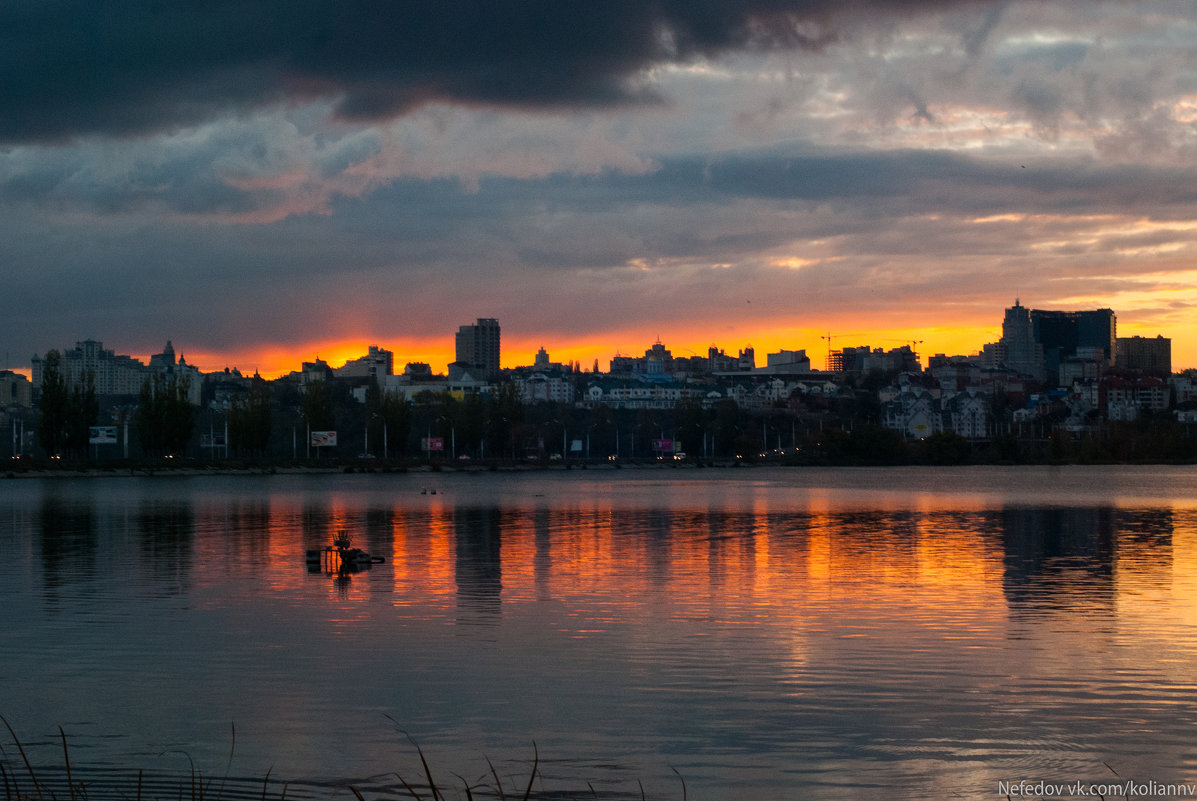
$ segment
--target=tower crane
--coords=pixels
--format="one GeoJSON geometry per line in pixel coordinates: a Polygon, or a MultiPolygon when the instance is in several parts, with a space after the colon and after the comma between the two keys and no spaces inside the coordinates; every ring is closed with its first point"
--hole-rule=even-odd
{"type": "Polygon", "coordinates": [[[829,332],[825,335],[821,335],[820,338],[826,341],[828,350],[827,357],[825,364],[825,369],[831,372],[832,366],[832,356],[833,348],[832,343],[833,339],[855,336],[863,336],[864,334],[857,333],[841,334],[833,334],[829,332]]]}
{"type": "Polygon", "coordinates": [[[917,350],[917,346],[923,343],[925,340],[905,339],[898,339],[884,339],[880,341],[889,342],[900,342],[911,347],[912,352],[917,350]]]}

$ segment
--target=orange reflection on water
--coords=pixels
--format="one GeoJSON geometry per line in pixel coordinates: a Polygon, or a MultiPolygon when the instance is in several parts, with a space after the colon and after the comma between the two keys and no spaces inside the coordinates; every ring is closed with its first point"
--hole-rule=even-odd
{"type": "Polygon", "coordinates": [[[795,639],[795,647],[815,629],[846,638],[866,638],[887,625],[928,637],[963,640],[1002,632],[1013,607],[1022,615],[1071,614],[1080,608],[1117,615],[1138,625],[1166,605],[1182,626],[1197,627],[1197,512],[1186,507],[1152,514],[1155,530],[1131,531],[1116,511],[964,508],[931,495],[884,508],[846,506],[839,497],[813,492],[799,505],[752,493],[731,508],[718,506],[660,510],[629,508],[607,497],[571,501],[523,501],[498,509],[463,509],[441,495],[364,512],[353,500],[330,497],[306,507],[287,499],[235,504],[221,509],[194,508],[190,524],[176,509],[146,513],[160,533],[169,526],[224,527],[227,538],[197,537],[198,573],[233,558],[255,559],[276,591],[298,590],[310,577],[296,567],[304,547],[323,547],[336,530],[349,530],[355,543],[387,559],[368,576],[339,586],[331,583],[320,592],[343,608],[385,590],[395,607],[427,607],[434,616],[474,605],[490,614],[545,600],[563,604],[560,626],[589,635],[620,619],[645,619],[663,611],[686,620],[718,619],[744,626],[771,625],[795,639]],[[1063,553],[1043,552],[1039,542],[1059,529],[1068,532],[1063,553]],[[1109,571],[1084,566],[1111,546],[1109,571]]]}
{"type": "Polygon", "coordinates": [[[454,547],[452,535],[452,508],[439,497],[429,499],[428,505],[415,509],[397,506],[392,509],[391,539],[394,600],[394,605],[416,605],[431,597],[441,603],[454,594],[454,547]]]}

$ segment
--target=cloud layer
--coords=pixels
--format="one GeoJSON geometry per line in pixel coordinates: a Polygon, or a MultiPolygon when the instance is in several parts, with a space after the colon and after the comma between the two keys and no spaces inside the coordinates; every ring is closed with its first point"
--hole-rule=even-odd
{"type": "Polygon", "coordinates": [[[644,347],[657,336],[689,345],[821,348],[818,331],[876,331],[955,347],[963,330],[978,348],[1016,294],[1032,306],[1113,305],[1123,329],[1170,335],[1197,366],[1197,342],[1188,342],[1197,287],[1193,271],[1197,133],[1197,28],[1188,3],[942,2],[496,2],[9,4],[0,10],[0,249],[9,289],[0,299],[8,350],[21,358],[92,336],[127,352],[148,353],[169,337],[185,350],[216,354],[347,340],[420,347],[478,316],[499,316],[508,342],[568,350],[578,342],[608,344],[583,361],[644,347]]]}
{"type": "Polygon", "coordinates": [[[70,0],[28,4],[7,3],[0,11],[0,93],[5,99],[0,138],[16,142],[86,134],[124,135],[199,123],[229,111],[333,97],[341,116],[364,121],[391,118],[429,102],[446,101],[529,107],[620,104],[655,100],[656,93],[642,82],[642,72],[654,66],[717,57],[732,51],[822,47],[833,40],[841,19],[859,14],[898,14],[960,4],[946,0],[682,0],[583,2],[576,0],[443,0],[436,2],[393,2],[389,0],[226,0],[199,4],[177,0],[144,0],[115,4],[70,0]]]}

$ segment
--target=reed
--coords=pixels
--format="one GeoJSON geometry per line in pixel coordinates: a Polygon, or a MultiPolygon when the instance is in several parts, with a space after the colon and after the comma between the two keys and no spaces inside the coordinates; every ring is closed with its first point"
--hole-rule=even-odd
{"type": "MultiPolygon", "coordinates": [[[[0,720],[8,732],[11,744],[18,758],[14,759],[5,743],[0,743],[0,780],[3,786],[2,801],[173,801],[223,801],[229,781],[236,744],[236,727],[232,728],[229,754],[224,774],[218,779],[204,776],[187,752],[175,751],[162,753],[180,753],[188,759],[189,772],[171,782],[169,793],[156,784],[157,791],[146,788],[143,770],[138,770],[135,787],[99,790],[74,775],[65,731],[58,727],[62,751],[62,765],[42,771],[60,774],[58,779],[49,779],[39,773],[9,721],[0,714],[0,720]]],[[[418,801],[438,801],[488,799],[500,801],[533,801],[549,798],[559,801],[590,799],[600,801],[600,797],[590,782],[586,783],[587,792],[581,795],[558,791],[536,790],[537,779],[541,777],[539,750],[533,741],[533,761],[526,782],[521,780],[513,787],[505,785],[493,763],[486,757],[489,778],[471,782],[458,774],[451,773],[455,780],[446,782],[438,779],[420,745],[406,732],[401,731],[415,750],[423,773],[422,780],[410,781],[398,771],[390,771],[379,775],[394,777],[403,790],[388,792],[365,790],[350,783],[338,788],[326,788],[328,801],[385,801],[407,799],[418,801]]],[[[261,781],[260,801],[286,801],[289,783],[271,788],[272,767],[261,781]]],[[[673,768],[681,784],[681,801],[688,801],[684,778],[673,768]]],[[[647,801],[643,785],[637,782],[640,801],[647,801]]],[[[245,801],[246,792],[238,791],[237,801],[245,801]]]]}

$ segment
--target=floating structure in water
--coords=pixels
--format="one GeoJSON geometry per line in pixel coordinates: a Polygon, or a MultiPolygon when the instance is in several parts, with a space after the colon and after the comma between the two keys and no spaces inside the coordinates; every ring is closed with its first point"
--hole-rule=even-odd
{"type": "Polygon", "coordinates": [[[385,562],[384,558],[371,556],[368,552],[352,546],[351,537],[342,530],[334,538],[332,544],[321,549],[310,549],[306,551],[305,560],[310,570],[314,571],[322,568],[326,572],[347,572],[368,568],[374,564],[381,564],[385,562]]]}

